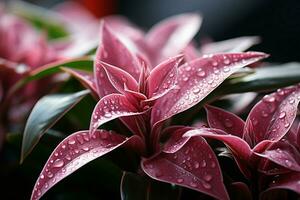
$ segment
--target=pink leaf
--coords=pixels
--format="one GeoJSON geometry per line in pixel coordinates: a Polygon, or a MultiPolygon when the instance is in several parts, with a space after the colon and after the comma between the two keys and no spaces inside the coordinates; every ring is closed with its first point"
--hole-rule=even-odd
{"type": "Polygon", "coordinates": [[[85,71],[62,67],[62,70],[68,73],[74,77],[78,80],[79,80],[82,85],[91,91],[93,96],[97,99],[99,99],[98,93],[97,92],[96,83],[94,78],[93,75],[85,71]]]}
{"type": "Polygon", "coordinates": [[[205,56],[180,66],[178,72],[178,82],[175,88],[158,100],[153,107],[152,125],[160,121],[166,120],[174,115],[184,111],[199,103],[203,99],[219,85],[228,77],[239,69],[245,66],[255,62],[267,56],[266,54],[257,52],[249,52],[247,53],[225,54],[220,54],[209,56],[205,56]]]}
{"type": "Polygon", "coordinates": [[[298,85],[296,86],[288,87],[280,89],[276,92],[266,96],[259,102],[254,106],[249,115],[246,121],[244,133],[244,137],[249,144],[253,146],[264,140],[278,141],[287,133],[291,126],[296,116],[297,112],[297,107],[299,103],[300,99],[300,86],[298,85]]]}
{"type": "Polygon", "coordinates": [[[101,35],[101,40],[99,46],[97,50],[94,69],[95,71],[95,76],[97,81],[97,85],[100,96],[102,97],[108,94],[115,93],[116,91],[110,83],[106,74],[103,68],[99,63],[102,61],[109,64],[116,66],[131,74],[137,81],[139,76],[140,70],[139,62],[133,53],[114,35],[103,22],[100,29],[101,35]]]}
{"type": "Polygon", "coordinates": [[[264,192],[270,192],[275,189],[286,189],[291,190],[299,194],[300,194],[300,181],[299,183],[300,177],[300,173],[298,172],[291,172],[293,173],[284,174],[277,176],[274,177],[273,180],[269,186],[269,189],[266,191],[264,192]]]}
{"type": "Polygon", "coordinates": [[[164,95],[170,91],[175,85],[175,84],[177,77],[177,68],[182,59],[182,55],[181,55],[174,57],[170,58],[162,63],[160,64],[152,70],[147,80],[148,80],[148,96],[149,100],[153,100],[158,98],[164,95]]]}
{"type": "Polygon", "coordinates": [[[300,172],[300,152],[294,147],[289,143],[285,141],[279,141],[275,143],[270,147],[263,152],[262,153],[258,153],[256,154],[260,156],[268,159],[276,163],[277,164],[282,166],[291,170],[300,172]]]}
{"type": "Polygon", "coordinates": [[[104,155],[121,146],[129,142],[133,142],[137,139],[137,135],[130,138],[125,138],[124,136],[103,130],[98,130],[92,135],[89,134],[89,131],[83,131],[77,132],[71,135],[65,139],[58,145],[49,158],[44,167],[34,187],[31,198],[32,200],[36,200],[41,198],[48,190],[60,181],[75,171],[89,162],[104,155]]]}
{"type": "Polygon", "coordinates": [[[98,127],[107,122],[120,117],[136,115],[141,114],[127,99],[124,95],[118,94],[111,94],[104,97],[98,102],[93,111],[90,126],[90,133],[94,133],[98,127]]]}
{"type": "Polygon", "coordinates": [[[98,63],[104,68],[109,79],[111,83],[119,92],[124,94],[124,85],[126,85],[128,89],[129,89],[133,91],[138,91],[138,84],[136,80],[128,73],[120,68],[110,65],[104,62],[102,62],[98,63]]]}
{"type": "Polygon", "coordinates": [[[241,138],[242,138],[244,126],[244,121],[237,116],[232,113],[231,113],[219,108],[207,105],[205,108],[206,109],[209,126],[212,128],[220,129],[226,132],[227,133],[232,134],[241,138]]]}
{"type": "Polygon", "coordinates": [[[154,179],[161,181],[186,187],[206,194],[218,199],[229,199],[228,195],[225,188],[221,171],[218,161],[213,151],[202,137],[188,137],[189,139],[182,147],[175,152],[171,153],[162,152],[148,159],[142,160],[142,168],[147,175],[154,179]]]}
{"type": "Polygon", "coordinates": [[[230,135],[218,129],[204,128],[200,129],[197,129],[189,131],[185,133],[185,136],[196,136],[198,135],[207,138],[215,139],[220,141],[224,143],[232,152],[235,159],[239,168],[244,175],[249,178],[251,175],[250,171],[248,170],[248,166],[247,166],[252,154],[252,150],[251,150],[249,145],[242,139],[236,136],[232,135],[230,135]]]}
{"type": "Polygon", "coordinates": [[[200,49],[201,53],[202,54],[221,53],[227,53],[242,52],[248,49],[254,45],[259,43],[260,41],[259,37],[253,36],[246,36],[244,37],[240,37],[222,41],[209,43],[205,45],[200,49]]]}
{"type": "Polygon", "coordinates": [[[192,13],[188,13],[184,14],[178,15],[168,18],[156,25],[150,30],[146,36],[146,41],[150,49],[150,53],[152,58],[153,66],[169,57],[174,56],[178,54],[183,51],[183,50],[189,43],[193,38],[199,29],[202,21],[202,19],[198,14],[192,13]]]}

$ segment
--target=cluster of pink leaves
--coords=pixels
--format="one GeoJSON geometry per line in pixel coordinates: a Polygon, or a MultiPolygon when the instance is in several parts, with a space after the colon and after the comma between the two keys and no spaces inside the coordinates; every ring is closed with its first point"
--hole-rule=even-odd
{"type": "MultiPolygon", "coordinates": [[[[190,43],[200,26],[201,18],[195,14],[184,14],[167,19],[155,26],[147,33],[137,29],[127,21],[119,17],[112,17],[101,23],[100,30],[100,40],[94,63],[94,73],[90,74],[83,71],[66,69],[66,71],[78,78],[93,94],[99,100],[92,114],[89,130],[74,133],[62,141],[53,152],[46,163],[35,185],[31,198],[38,199],[54,185],[87,163],[106,154],[119,147],[133,148],[141,157],[141,169],[150,177],[159,181],[175,184],[201,192],[218,199],[229,199],[216,155],[203,137],[199,134],[187,134],[191,127],[174,127],[163,129],[165,122],[173,116],[190,108],[201,101],[228,77],[243,67],[266,57],[266,54],[257,52],[237,53],[220,53],[205,55],[201,55],[190,43]],[[126,137],[121,134],[110,131],[97,129],[103,124],[116,118],[120,119],[132,132],[132,137],[126,137]],[[161,141],[162,135],[166,135],[170,138],[162,145],[161,141]]],[[[203,129],[204,136],[211,134],[211,130],[203,129]]],[[[225,48],[226,44],[219,44],[225,48]]]]}

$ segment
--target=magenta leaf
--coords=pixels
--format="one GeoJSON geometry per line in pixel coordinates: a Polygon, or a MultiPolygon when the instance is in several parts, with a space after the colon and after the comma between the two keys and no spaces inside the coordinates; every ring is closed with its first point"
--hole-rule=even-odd
{"type": "Polygon", "coordinates": [[[221,53],[227,53],[242,52],[246,50],[252,46],[259,43],[260,42],[260,38],[255,36],[243,36],[245,37],[240,37],[227,40],[218,42],[215,42],[209,43],[205,45],[200,49],[201,53],[202,54],[221,53]]]}
{"type": "Polygon", "coordinates": [[[294,171],[296,171],[300,172],[300,152],[293,146],[288,142],[284,141],[279,141],[273,144],[267,149],[263,152],[259,154],[258,152],[257,155],[264,157],[274,162],[279,165],[294,171]]]}
{"type": "Polygon", "coordinates": [[[300,85],[288,87],[280,89],[276,92],[265,96],[262,100],[255,105],[251,111],[246,121],[244,133],[244,137],[247,142],[252,146],[253,146],[264,140],[279,141],[288,131],[292,125],[297,113],[297,107],[299,103],[300,99],[300,85]]]}
{"type": "Polygon", "coordinates": [[[202,21],[200,15],[193,13],[187,13],[185,14],[177,15],[166,19],[153,27],[146,36],[146,41],[150,49],[150,53],[152,58],[151,62],[153,62],[153,66],[169,57],[174,56],[180,53],[189,43],[193,38],[199,29],[202,21]]]}
{"type": "Polygon", "coordinates": [[[236,199],[251,200],[253,199],[252,196],[251,192],[249,188],[245,183],[241,182],[234,182],[233,184],[232,182],[230,189],[231,187],[231,191],[230,195],[232,199],[236,199]]]}
{"type": "Polygon", "coordinates": [[[138,60],[134,54],[120,41],[104,23],[102,23],[100,28],[101,32],[101,38],[99,46],[96,54],[94,70],[95,72],[95,76],[97,81],[97,85],[100,96],[102,97],[108,94],[115,93],[116,91],[110,83],[106,74],[103,68],[100,64],[100,61],[116,66],[131,74],[137,81],[140,73],[140,68],[138,60]]]}
{"type": "Polygon", "coordinates": [[[44,167],[34,187],[31,198],[32,200],[36,200],[41,198],[48,190],[60,181],[75,171],[89,162],[104,155],[121,146],[128,142],[133,141],[139,137],[135,136],[129,138],[125,138],[124,136],[116,134],[110,131],[101,130],[97,130],[93,135],[90,135],[88,130],[74,133],[65,139],[58,145],[49,158],[44,167]]]}
{"type": "Polygon", "coordinates": [[[91,93],[95,99],[98,99],[99,97],[97,92],[96,83],[94,78],[92,74],[86,71],[73,69],[70,68],[62,67],[62,70],[68,73],[74,77],[78,80],[80,81],[80,82],[83,86],[91,91],[91,93]]]}
{"type": "Polygon", "coordinates": [[[207,117],[209,125],[212,128],[220,129],[226,132],[227,133],[232,134],[241,138],[242,138],[243,134],[244,125],[244,121],[237,116],[232,113],[231,113],[219,108],[207,105],[205,108],[207,113],[207,117]]]}
{"type": "Polygon", "coordinates": [[[100,63],[99,64],[104,68],[107,75],[111,83],[115,88],[115,89],[124,94],[124,84],[130,90],[134,91],[138,91],[138,84],[136,80],[128,73],[120,68],[118,68],[116,67],[100,61],[100,63]]]}
{"type": "Polygon", "coordinates": [[[107,122],[120,117],[142,114],[132,105],[124,95],[118,94],[111,94],[102,98],[96,105],[92,114],[90,126],[90,133],[93,133],[98,127],[107,122]]]}
{"type": "Polygon", "coordinates": [[[215,139],[220,141],[224,143],[231,151],[236,161],[238,166],[243,174],[247,177],[251,177],[251,173],[248,169],[247,164],[249,161],[251,157],[252,153],[252,151],[249,145],[242,139],[236,136],[228,134],[222,131],[223,130],[208,128],[201,128],[203,129],[199,129],[191,130],[185,133],[185,136],[196,136],[198,135],[207,138],[215,139]]]}
{"type": "Polygon", "coordinates": [[[206,194],[218,199],[229,199],[228,195],[225,188],[221,171],[218,161],[214,153],[210,147],[202,137],[187,137],[190,139],[182,147],[175,152],[171,153],[167,153],[163,151],[149,159],[144,159],[141,165],[144,172],[152,178],[160,181],[175,184],[195,190],[206,194]]]}
{"type": "Polygon", "coordinates": [[[219,85],[228,77],[239,69],[245,66],[255,62],[267,56],[266,54],[257,52],[248,52],[246,53],[220,54],[209,56],[205,56],[180,66],[178,72],[178,82],[175,88],[157,101],[152,110],[153,113],[151,121],[152,125],[160,121],[166,120],[174,115],[184,111],[199,103],[203,99],[219,85]]]}
{"type": "Polygon", "coordinates": [[[148,94],[149,100],[153,100],[158,98],[164,95],[170,91],[175,85],[175,84],[177,77],[177,68],[182,59],[182,55],[178,55],[180,56],[173,57],[163,62],[154,68],[151,72],[147,80],[148,80],[148,94]]]}
{"type": "Polygon", "coordinates": [[[284,189],[291,190],[299,194],[300,194],[300,173],[298,172],[291,172],[293,173],[284,174],[276,176],[274,176],[274,177],[270,184],[268,189],[264,192],[272,192],[272,190],[277,189],[284,189]]]}

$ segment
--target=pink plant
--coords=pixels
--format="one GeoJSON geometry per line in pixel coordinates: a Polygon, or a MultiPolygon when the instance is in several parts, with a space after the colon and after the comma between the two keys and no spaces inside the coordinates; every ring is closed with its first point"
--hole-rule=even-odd
{"type": "MultiPolygon", "coordinates": [[[[186,63],[182,62],[182,55],[173,56],[156,65],[165,55],[161,52],[147,57],[141,56],[141,52],[135,52],[124,43],[106,24],[102,22],[100,42],[94,62],[94,75],[89,75],[82,71],[67,70],[78,78],[86,87],[90,88],[94,95],[100,99],[93,111],[89,130],[74,133],[62,141],[53,152],[46,163],[35,185],[31,199],[38,199],[55,184],[87,163],[106,154],[119,147],[133,148],[141,157],[141,171],[156,180],[174,184],[189,188],[219,199],[229,199],[227,192],[223,183],[223,178],[217,158],[208,144],[201,136],[188,135],[182,135],[191,128],[175,129],[168,129],[164,135],[168,135],[169,139],[162,145],[161,140],[164,123],[173,116],[186,110],[197,104],[233,73],[245,66],[253,63],[267,56],[266,54],[257,52],[216,54],[200,57],[186,63]],[[101,125],[118,117],[131,131],[133,136],[127,137],[114,132],[98,129],[101,125]],[[148,58],[152,59],[150,63],[144,60],[148,58]]],[[[152,39],[153,43],[165,35],[163,31],[152,39]]],[[[164,24],[161,28],[173,26],[174,21],[164,24]]],[[[193,35],[194,27],[190,31],[187,35],[193,35]]],[[[164,49],[160,46],[152,49],[164,49]]]]}
{"type": "Polygon", "coordinates": [[[186,136],[201,136],[222,141],[230,150],[241,172],[261,191],[265,189],[269,190],[278,188],[289,189],[299,193],[299,165],[299,146],[298,142],[299,138],[297,125],[298,121],[292,126],[297,114],[297,109],[300,99],[300,86],[297,85],[281,89],[276,92],[265,96],[262,100],[255,105],[249,114],[245,122],[237,116],[232,113],[226,111],[212,106],[206,106],[207,115],[208,119],[208,123],[211,128],[205,129],[197,129],[191,130],[184,134],[186,136]],[[266,181],[267,179],[272,181],[266,181]]]}

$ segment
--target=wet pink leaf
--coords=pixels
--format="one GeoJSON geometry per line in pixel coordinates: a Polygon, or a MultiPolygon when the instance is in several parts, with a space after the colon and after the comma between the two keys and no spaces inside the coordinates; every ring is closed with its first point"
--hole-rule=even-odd
{"type": "Polygon", "coordinates": [[[223,54],[218,54],[210,56],[205,56],[180,66],[178,70],[178,82],[175,88],[157,101],[153,108],[152,113],[153,111],[151,122],[153,126],[156,123],[167,119],[190,108],[198,103],[203,99],[219,85],[228,77],[239,69],[245,66],[253,63],[267,56],[266,54],[257,52],[249,52],[245,53],[223,54]]]}
{"type": "Polygon", "coordinates": [[[124,95],[118,94],[111,94],[102,98],[96,105],[92,114],[90,126],[90,133],[94,133],[98,127],[107,122],[120,117],[142,114],[132,105],[124,95]]]}
{"type": "Polygon", "coordinates": [[[232,113],[231,113],[219,108],[207,105],[205,108],[207,113],[207,117],[209,125],[212,128],[220,129],[226,132],[227,133],[232,134],[241,138],[242,138],[243,134],[244,125],[244,121],[237,116],[232,113]]]}
{"type": "Polygon", "coordinates": [[[153,27],[147,34],[145,39],[148,46],[149,46],[151,61],[154,66],[163,60],[169,57],[174,56],[180,53],[189,43],[193,38],[199,29],[202,21],[200,15],[193,13],[187,13],[185,14],[177,15],[166,19],[153,27]]]}
{"type": "Polygon", "coordinates": [[[252,146],[253,146],[264,140],[278,141],[287,133],[291,126],[296,116],[297,112],[297,107],[299,103],[300,99],[300,85],[288,87],[280,89],[276,92],[266,96],[259,102],[254,106],[249,115],[246,121],[244,133],[244,137],[247,142],[252,146]]]}
{"type": "Polygon", "coordinates": [[[82,85],[87,88],[92,92],[93,97],[95,97],[95,99],[98,99],[99,97],[97,92],[96,83],[93,75],[90,73],[86,71],[73,69],[69,68],[62,67],[62,70],[68,73],[74,77],[78,80],[79,80],[82,85]]]}
{"type": "Polygon", "coordinates": [[[251,150],[249,145],[242,139],[236,136],[228,134],[218,129],[207,128],[203,128],[201,129],[197,129],[189,131],[185,133],[185,136],[201,136],[207,138],[215,139],[220,141],[224,143],[231,151],[233,154],[239,168],[244,175],[249,178],[251,175],[250,171],[248,170],[248,166],[247,166],[252,154],[252,150],[251,150]]]}
{"type": "Polygon", "coordinates": [[[99,64],[105,69],[106,74],[108,77],[111,83],[119,92],[124,94],[124,84],[130,90],[138,92],[138,84],[136,80],[128,73],[120,68],[110,65],[104,62],[100,62],[99,64]]]}
{"type": "Polygon", "coordinates": [[[142,162],[142,168],[147,175],[154,179],[161,181],[186,187],[201,192],[218,199],[229,199],[229,198],[224,185],[221,170],[218,161],[211,148],[202,137],[188,137],[189,139],[181,148],[177,148],[177,152],[170,153],[162,152],[148,159],[144,159],[142,162]]]}
{"type": "Polygon", "coordinates": [[[137,81],[139,76],[140,70],[139,62],[135,56],[115,35],[103,22],[100,29],[101,34],[101,38],[99,46],[97,50],[94,69],[95,73],[95,77],[97,81],[97,85],[100,96],[102,97],[108,94],[115,93],[116,91],[109,81],[109,80],[103,68],[100,64],[100,61],[116,66],[131,74],[137,81]]]}
{"type": "Polygon", "coordinates": [[[75,171],[89,162],[104,155],[121,146],[129,142],[133,142],[139,137],[135,136],[128,138],[121,135],[116,134],[110,131],[101,130],[97,130],[93,135],[90,135],[88,130],[74,133],[65,139],[58,145],[49,158],[44,167],[34,187],[31,198],[32,200],[36,200],[41,198],[47,191],[60,181],[75,171]]]}
{"type": "Polygon", "coordinates": [[[221,53],[227,53],[242,52],[248,49],[254,45],[259,43],[260,41],[259,37],[253,36],[243,36],[245,37],[240,37],[226,40],[218,42],[215,42],[209,43],[205,45],[200,49],[201,53],[202,54],[221,53]]]}
{"type": "Polygon", "coordinates": [[[263,152],[257,155],[264,157],[274,162],[275,163],[291,170],[300,172],[300,152],[293,146],[288,142],[286,141],[279,141],[273,144],[267,149],[263,152]]]}
{"type": "Polygon", "coordinates": [[[274,176],[273,180],[269,186],[268,190],[265,192],[272,192],[272,190],[277,189],[286,189],[291,190],[299,194],[300,194],[300,173],[298,172],[291,172],[293,173],[283,174],[278,176],[274,176]]]}
{"type": "Polygon", "coordinates": [[[175,84],[177,77],[177,68],[182,59],[182,55],[178,55],[180,56],[173,57],[163,62],[153,69],[150,74],[147,80],[148,86],[148,96],[149,100],[153,100],[158,98],[164,95],[170,91],[175,85],[175,84]]]}

